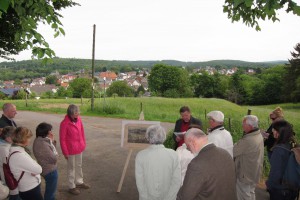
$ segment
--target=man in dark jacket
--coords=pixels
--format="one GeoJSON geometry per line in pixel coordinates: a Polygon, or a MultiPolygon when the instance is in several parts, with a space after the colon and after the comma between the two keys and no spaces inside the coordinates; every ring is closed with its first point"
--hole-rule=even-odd
{"type": "Polygon", "coordinates": [[[3,113],[1,118],[0,119],[0,128],[5,128],[3,127],[10,126],[17,127],[16,123],[13,120],[13,119],[17,113],[16,108],[16,106],[14,104],[10,103],[5,103],[2,108],[3,109],[3,113]]]}
{"type": "MultiPolygon", "coordinates": [[[[181,116],[181,118],[176,121],[175,125],[174,132],[186,132],[189,128],[190,125],[195,125],[199,126],[200,129],[202,129],[202,124],[200,120],[193,117],[192,117],[190,109],[188,106],[182,106],[179,111],[181,116]]],[[[173,138],[175,142],[175,150],[179,147],[184,143],[184,137],[177,136],[174,134],[173,133],[173,138]]]]}
{"type": "Polygon", "coordinates": [[[188,166],[184,181],[182,186],[177,195],[177,200],[236,200],[236,186],[235,169],[234,162],[231,157],[229,153],[225,150],[221,148],[217,147],[212,143],[208,143],[208,138],[203,131],[197,128],[192,128],[187,131],[185,138],[185,143],[187,147],[195,156],[188,166]]]}

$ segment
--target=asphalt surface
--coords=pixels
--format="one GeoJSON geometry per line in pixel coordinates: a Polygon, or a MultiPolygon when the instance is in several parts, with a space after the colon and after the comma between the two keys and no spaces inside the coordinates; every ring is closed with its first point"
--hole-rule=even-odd
{"type": "MultiPolygon", "coordinates": [[[[83,167],[84,181],[92,187],[87,190],[81,190],[81,194],[77,196],[72,195],[68,193],[67,178],[67,163],[62,154],[61,153],[58,134],[59,129],[59,125],[64,116],[65,115],[57,114],[41,113],[26,111],[19,111],[15,119],[19,127],[20,126],[24,126],[30,128],[35,136],[35,129],[38,124],[42,122],[46,122],[52,124],[54,129],[55,137],[57,141],[57,149],[60,155],[58,162],[58,166],[59,176],[57,198],[59,200],[122,200],[138,200],[138,192],[135,184],[134,169],[134,162],[136,154],[140,150],[134,150],[129,163],[126,175],[124,180],[122,189],[120,193],[116,193],[123,169],[129,150],[127,149],[121,148],[121,135],[122,119],[117,119],[97,117],[87,117],[83,116],[82,119],[85,129],[87,147],[83,155],[83,167]]],[[[265,200],[269,199],[267,192],[261,189],[257,188],[256,192],[257,200],[265,200]]],[[[162,123],[166,130],[174,129],[174,124],[170,123],[162,123]]],[[[42,188],[44,188],[44,182],[42,182],[42,188]]]]}

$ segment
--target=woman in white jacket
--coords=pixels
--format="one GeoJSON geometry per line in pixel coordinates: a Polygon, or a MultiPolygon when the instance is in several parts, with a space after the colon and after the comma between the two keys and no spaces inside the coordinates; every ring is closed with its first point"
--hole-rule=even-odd
{"type": "Polygon", "coordinates": [[[10,154],[15,153],[10,157],[9,164],[11,171],[17,181],[24,171],[24,176],[20,179],[19,185],[18,183],[19,194],[22,200],[43,200],[41,192],[41,186],[40,188],[41,179],[40,174],[42,173],[42,169],[40,165],[34,160],[31,157],[26,151],[25,147],[29,145],[32,136],[32,132],[28,129],[24,127],[18,127],[14,133],[13,139],[13,143],[10,149],[10,154]]]}

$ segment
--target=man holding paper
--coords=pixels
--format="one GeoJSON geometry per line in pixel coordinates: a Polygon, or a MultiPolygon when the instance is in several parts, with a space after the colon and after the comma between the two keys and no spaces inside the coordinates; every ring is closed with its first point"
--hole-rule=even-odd
{"type": "Polygon", "coordinates": [[[191,114],[190,108],[187,106],[182,106],[179,111],[181,116],[181,118],[176,121],[174,131],[173,138],[175,142],[175,150],[179,147],[184,143],[184,134],[179,135],[178,133],[177,135],[174,133],[185,132],[189,129],[190,124],[191,125],[198,125],[202,130],[202,124],[200,120],[193,117],[191,114]]]}

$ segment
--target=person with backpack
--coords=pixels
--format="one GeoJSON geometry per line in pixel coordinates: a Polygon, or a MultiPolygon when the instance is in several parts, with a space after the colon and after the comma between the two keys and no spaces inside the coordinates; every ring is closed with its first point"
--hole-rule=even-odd
{"type": "Polygon", "coordinates": [[[290,188],[287,184],[284,183],[284,175],[286,170],[292,147],[295,145],[294,132],[291,124],[284,120],[280,120],[273,123],[272,129],[275,140],[275,142],[270,160],[270,167],[271,165],[269,176],[266,182],[267,190],[270,195],[270,200],[295,200],[298,191],[290,188]]]}
{"type": "MultiPolygon", "coordinates": [[[[9,151],[12,143],[12,136],[15,129],[15,128],[11,126],[7,126],[3,128],[2,133],[0,136],[0,167],[1,165],[0,172],[1,179],[5,184],[5,178],[3,168],[3,164],[6,163],[7,163],[7,159],[9,155],[9,151]]],[[[9,200],[20,200],[18,189],[17,188],[13,190],[10,190],[9,194],[9,200]]]]}

